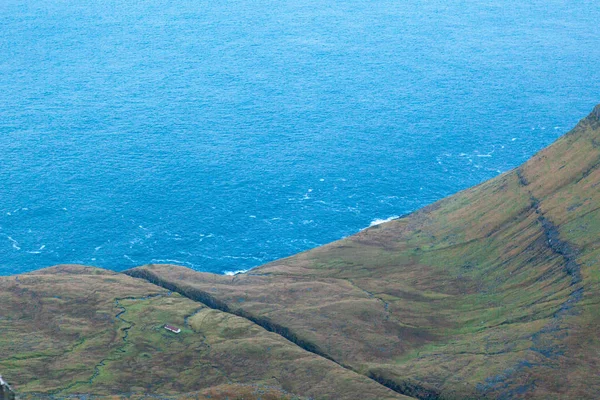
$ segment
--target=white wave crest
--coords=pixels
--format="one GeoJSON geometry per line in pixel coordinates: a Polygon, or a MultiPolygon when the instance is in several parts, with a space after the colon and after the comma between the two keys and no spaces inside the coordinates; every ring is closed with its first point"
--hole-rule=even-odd
{"type": "Polygon", "coordinates": [[[398,215],[394,215],[396,216],[392,216],[386,219],[376,219],[371,222],[369,226],[370,227],[371,227],[385,223],[400,218],[398,215]]]}
{"type": "Polygon", "coordinates": [[[14,239],[10,236],[6,235],[7,239],[12,243],[12,247],[16,250],[21,250],[21,247],[19,246],[19,242],[14,239]]]}
{"type": "Polygon", "coordinates": [[[244,273],[250,270],[248,269],[244,269],[246,270],[228,271],[223,271],[223,274],[229,276],[235,276],[235,275],[244,273]]]}

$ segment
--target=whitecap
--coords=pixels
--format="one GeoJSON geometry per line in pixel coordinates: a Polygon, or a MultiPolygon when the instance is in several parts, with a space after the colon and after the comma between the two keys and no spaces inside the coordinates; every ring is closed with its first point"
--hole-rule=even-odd
{"type": "Polygon", "coordinates": [[[130,247],[131,249],[135,245],[143,243],[143,240],[140,238],[135,238],[129,241],[130,247]]]}
{"type": "Polygon", "coordinates": [[[21,247],[19,245],[18,241],[17,241],[10,236],[7,236],[7,239],[12,242],[12,247],[16,250],[21,250],[21,247]]]}
{"type": "Polygon", "coordinates": [[[385,223],[400,218],[398,215],[394,215],[396,216],[392,216],[386,219],[376,219],[371,222],[369,226],[370,227],[371,227],[385,223]]]}
{"type": "Polygon", "coordinates": [[[246,269],[245,270],[227,271],[223,271],[223,274],[227,276],[235,276],[235,275],[244,273],[250,270],[246,269]]]}

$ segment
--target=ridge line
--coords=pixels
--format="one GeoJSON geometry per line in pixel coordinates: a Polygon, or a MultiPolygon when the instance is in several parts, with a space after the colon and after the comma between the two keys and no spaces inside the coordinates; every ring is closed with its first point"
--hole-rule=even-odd
{"type": "MultiPolygon", "coordinates": [[[[179,294],[194,301],[201,302],[210,308],[238,316],[248,320],[260,326],[266,330],[278,335],[306,351],[326,359],[347,370],[367,378],[375,383],[403,396],[425,400],[438,400],[438,397],[424,397],[416,396],[412,393],[401,392],[399,384],[386,384],[386,382],[378,379],[370,374],[364,374],[357,371],[352,367],[342,363],[323,351],[319,346],[315,344],[300,338],[290,329],[282,325],[273,322],[267,318],[260,318],[244,310],[238,309],[233,309],[225,302],[200,289],[191,287],[184,287],[165,280],[148,270],[133,269],[122,272],[125,274],[134,278],[142,279],[148,282],[179,294]]],[[[417,392],[423,388],[417,387],[417,392]]]]}

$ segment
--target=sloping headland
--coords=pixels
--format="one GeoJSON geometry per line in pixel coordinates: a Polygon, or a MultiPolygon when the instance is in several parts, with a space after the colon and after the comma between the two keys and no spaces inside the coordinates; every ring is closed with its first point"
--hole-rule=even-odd
{"type": "Polygon", "coordinates": [[[172,265],[148,265],[121,273],[80,266],[61,266],[18,276],[0,278],[0,372],[21,398],[37,396],[63,397],[76,394],[144,397],[148,393],[168,398],[321,399],[506,399],[519,398],[562,399],[594,399],[600,391],[600,306],[600,105],[568,134],[515,170],[443,200],[400,219],[370,228],[343,240],[230,277],[199,272],[172,265]],[[166,322],[183,330],[177,335],[162,328],[166,322]]]}

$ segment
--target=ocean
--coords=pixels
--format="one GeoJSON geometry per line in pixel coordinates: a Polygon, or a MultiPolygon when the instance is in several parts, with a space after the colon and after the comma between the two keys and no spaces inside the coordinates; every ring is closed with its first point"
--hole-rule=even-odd
{"type": "Polygon", "coordinates": [[[510,170],[569,130],[600,101],[600,9],[596,1],[476,1],[254,0],[88,0],[1,0],[0,13],[0,276],[21,273],[61,263],[78,263],[120,270],[147,263],[175,263],[203,271],[230,274],[331,242],[392,217],[403,215],[444,197],[510,170]]]}

